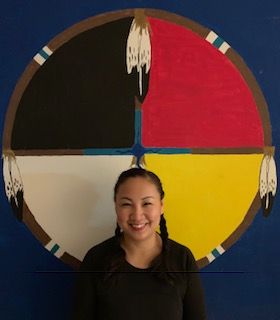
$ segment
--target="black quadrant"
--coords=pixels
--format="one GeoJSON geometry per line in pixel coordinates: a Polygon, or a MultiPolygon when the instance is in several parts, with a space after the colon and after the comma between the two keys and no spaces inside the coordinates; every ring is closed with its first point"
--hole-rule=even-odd
{"type": "Polygon", "coordinates": [[[73,38],[55,51],[33,76],[20,101],[17,110],[12,133],[11,146],[12,150],[53,149],[119,148],[127,148],[132,146],[134,142],[134,130],[135,96],[142,102],[147,91],[149,74],[144,76],[144,91],[143,96],[139,98],[138,75],[134,67],[133,73],[128,76],[126,66],[126,43],[133,17],[107,23],[84,32],[73,38]]]}

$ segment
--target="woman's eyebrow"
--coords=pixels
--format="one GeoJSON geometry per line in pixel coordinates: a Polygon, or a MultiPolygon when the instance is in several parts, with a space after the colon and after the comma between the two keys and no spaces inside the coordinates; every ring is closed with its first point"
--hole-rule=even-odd
{"type": "Polygon", "coordinates": [[[131,201],[133,200],[128,197],[121,197],[120,200],[127,200],[131,201]]]}
{"type": "MultiPolygon", "coordinates": [[[[132,199],[128,197],[124,196],[125,197],[121,197],[120,200],[127,200],[132,201],[132,199]]],[[[155,198],[152,196],[144,196],[146,197],[141,198],[141,200],[145,200],[150,198],[153,199],[155,198]]]]}

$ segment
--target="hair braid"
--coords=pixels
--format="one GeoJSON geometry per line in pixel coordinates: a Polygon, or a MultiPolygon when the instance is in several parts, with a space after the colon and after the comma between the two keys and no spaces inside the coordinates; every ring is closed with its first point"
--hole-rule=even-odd
{"type": "Polygon", "coordinates": [[[161,214],[160,221],[160,234],[162,241],[163,246],[162,247],[163,251],[166,251],[167,247],[168,232],[167,229],[166,223],[166,219],[165,219],[163,214],[161,214]]]}
{"type": "Polygon", "coordinates": [[[119,242],[121,235],[121,230],[118,224],[118,222],[115,230],[115,235],[119,242]]]}
{"type": "Polygon", "coordinates": [[[161,255],[160,255],[156,265],[155,266],[155,270],[159,271],[159,273],[157,273],[157,276],[172,285],[174,285],[174,283],[176,276],[172,271],[172,267],[169,262],[167,256],[168,258],[168,236],[169,236],[166,223],[166,220],[162,212],[160,219],[160,234],[162,241],[162,250],[161,255]]]}
{"type": "Polygon", "coordinates": [[[120,227],[117,222],[116,224],[115,235],[116,239],[117,249],[114,253],[114,254],[111,258],[108,267],[109,273],[108,271],[104,278],[105,281],[111,279],[111,285],[115,284],[117,280],[117,277],[113,277],[113,276],[118,274],[116,273],[121,270],[125,260],[125,253],[123,249],[122,249],[120,245],[122,234],[122,232],[120,227]]]}

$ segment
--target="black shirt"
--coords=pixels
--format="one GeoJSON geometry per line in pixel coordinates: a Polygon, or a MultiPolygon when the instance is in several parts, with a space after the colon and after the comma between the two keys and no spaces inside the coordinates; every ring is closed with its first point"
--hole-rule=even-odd
{"type": "Polygon", "coordinates": [[[125,261],[120,272],[112,275],[112,277],[106,280],[104,278],[108,271],[110,260],[120,249],[117,239],[113,237],[99,244],[88,251],[82,263],[78,276],[76,292],[74,318],[76,320],[127,320],[188,320],[202,320],[206,319],[203,292],[195,260],[190,250],[174,241],[168,239],[166,258],[169,266],[168,271],[175,275],[175,280],[171,283],[163,279],[159,278],[153,268],[143,269],[136,268],[125,261]]]}

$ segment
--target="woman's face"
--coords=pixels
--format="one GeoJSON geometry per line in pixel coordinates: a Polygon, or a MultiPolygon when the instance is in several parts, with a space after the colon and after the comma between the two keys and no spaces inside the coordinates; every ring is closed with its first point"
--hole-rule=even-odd
{"type": "Polygon", "coordinates": [[[117,221],[121,229],[122,229],[127,240],[142,241],[154,236],[160,221],[160,216],[163,211],[163,203],[160,197],[160,195],[155,185],[144,177],[134,177],[132,178],[128,178],[125,182],[120,185],[116,195],[115,205],[117,217],[117,221]]]}

